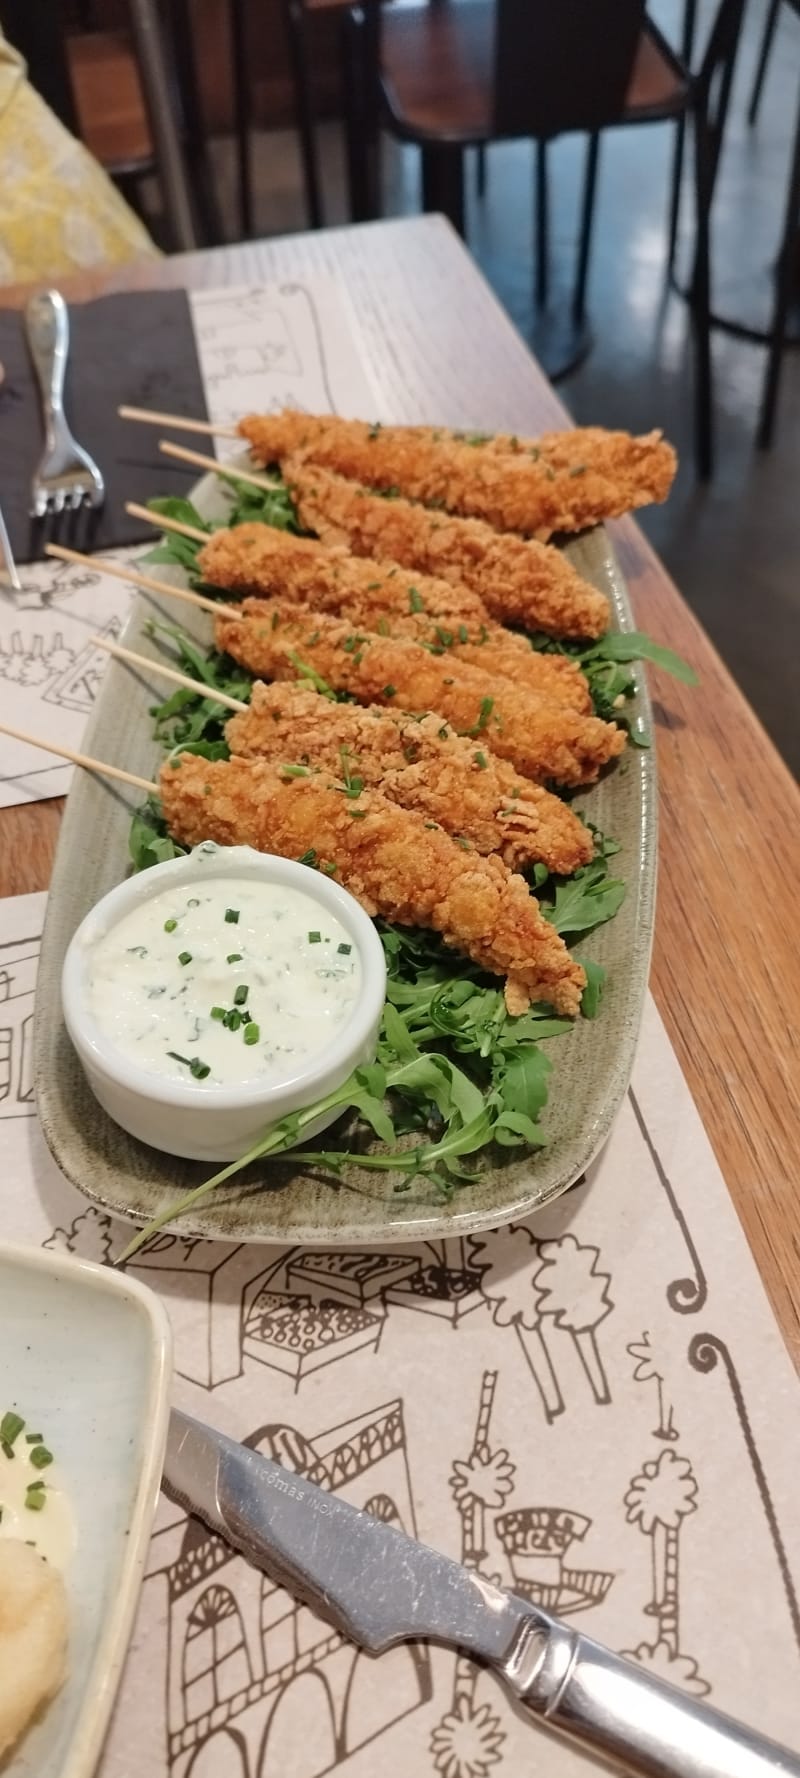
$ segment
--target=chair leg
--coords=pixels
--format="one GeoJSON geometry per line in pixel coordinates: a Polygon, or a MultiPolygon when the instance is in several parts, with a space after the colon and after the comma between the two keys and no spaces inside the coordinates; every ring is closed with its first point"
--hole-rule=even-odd
{"type": "Polygon", "coordinates": [[[380,143],[377,109],[370,99],[370,88],[375,72],[370,70],[367,37],[367,23],[361,10],[347,10],[342,20],[341,57],[344,105],[344,125],[350,219],[353,223],[374,220],[381,214],[380,143]]]}
{"type": "Polygon", "coordinates": [[[599,133],[594,133],[589,139],[584,180],[579,245],[578,266],[573,296],[572,313],[573,322],[578,325],[584,321],[586,312],[586,295],[596,194],[600,139],[599,133]]]}
{"type": "Polygon", "coordinates": [[[800,225],[800,110],[798,110],[793,155],[786,204],[783,237],[777,266],[775,300],[771,327],[768,359],[757,439],[759,448],[768,449],[773,441],[780,373],[785,342],[789,306],[794,289],[797,266],[798,232],[800,225]]]}
{"type": "Polygon", "coordinates": [[[485,144],[480,144],[476,150],[476,188],[478,197],[482,199],[486,194],[487,153],[485,144]]]}
{"type": "Polygon", "coordinates": [[[303,0],[287,0],[284,13],[286,24],[302,165],[309,226],[315,230],[323,225],[321,190],[309,77],[303,0]]]}
{"type": "Polygon", "coordinates": [[[695,369],[695,448],[697,472],[701,480],[710,481],[713,471],[713,389],[712,385],[710,267],[710,211],[712,191],[711,150],[707,118],[703,107],[694,111],[696,233],[695,260],[692,284],[691,316],[694,335],[695,369]]]}
{"type": "Polygon", "coordinates": [[[422,153],[422,184],[423,206],[426,212],[436,211],[444,214],[457,232],[463,239],[465,231],[464,153],[461,147],[423,146],[422,153]]]}
{"type": "Polygon", "coordinates": [[[748,108],[748,122],[751,127],[755,125],[758,115],[763,87],[780,9],[780,0],[771,0],[762,40],[760,52],[748,108]]]}
{"type": "Polygon", "coordinates": [[[250,86],[246,37],[245,6],[246,0],[230,0],[229,14],[231,55],[233,79],[236,156],[240,222],[242,238],[251,238],[254,231],[254,215],[250,152],[250,86]]]}
{"type": "Polygon", "coordinates": [[[536,207],[535,230],[535,301],[537,309],[544,309],[547,303],[549,291],[549,194],[547,152],[547,143],[540,139],[535,142],[535,199],[536,207]]]}
{"type": "MultiPolygon", "coordinates": [[[[679,221],[683,167],[686,135],[686,116],[684,113],[677,121],[674,148],[669,217],[667,270],[671,272],[674,262],[679,221]]],[[[696,25],[697,0],[686,0],[681,46],[681,55],[685,66],[690,69],[693,56],[696,25]]]]}

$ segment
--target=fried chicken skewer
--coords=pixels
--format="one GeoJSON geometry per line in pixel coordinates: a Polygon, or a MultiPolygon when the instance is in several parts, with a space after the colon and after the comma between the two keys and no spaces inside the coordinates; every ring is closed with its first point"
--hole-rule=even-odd
{"type": "Polygon", "coordinates": [[[422,715],[436,709],[460,733],[475,737],[526,776],[572,786],[594,782],[603,766],[625,748],[625,733],[614,725],[572,711],[465,664],[435,656],[415,642],[356,631],[346,622],[281,601],[248,599],[231,615],[221,608],[214,621],[216,646],[261,679],[310,679],[315,673],[335,690],[349,692],[359,703],[388,705],[422,715]]]}
{"type": "Polygon", "coordinates": [[[539,861],[558,874],[567,875],[590,860],[594,849],[590,833],[563,800],[516,774],[510,765],[453,732],[436,713],[417,719],[380,708],[336,703],[298,685],[254,682],[250,706],[226,724],[226,739],[233,755],[265,759],[274,764],[307,764],[382,792],[390,800],[411,809],[471,842],[480,854],[498,853],[512,870],[539,861]]]}
{"type": "Polygon", "coordinates": [[[295,859],[311,851],[321,867],[331,869],[369,912],[402,924],[429,927],[489,972],[506,977],[505,1001],[512,1014],[524,1012],[532,1001],[543,1000],[568,1017],[577,1014],[586,976],[551,925],[547,923],[521,876],[509,871],[498,857],[481,858],[411,811],[401,809],[373,790],[351,797],[324,775],[286,781],[272,765],[239,759],[210,762],[188,754],[164,764],[160,776],[162,805],[170,833],[189,846],[210,838],[222,844],[245,844],[295,859]]]}
{"type": "Polygon", "coordinates": [[[240,420],[238,429],[262,464],[281,462],[299,452],[306,459],[385,492],[395,490],[426,505],[484,520],[500,531],[515,531],[545,539],[557,532],[571,532],[666,498],[675,475],[675,453],[658,432],[640,437],[591,429],[553,435],[523,451],[485,449],[428,428],[381,427],[331,416],[315,417],[287,410],[275,416],[251,415],[240,420]]]}
{"type": "Polygon", "coordinates": [[[412,569],[457,583],[479,595],[492,619],[556,637],[596,640],[610,627],[611,611],[608,599],[584,580],[562,552],[549,544],[497,532],[479,519],[447,516],[399,496],[389,500],[335,473],[291,456],[284,464],[284,475],[292,493],[299,521],[330,547],[347,546],[355,555],[396,562],[412,569]]]}
{"type": "Polygon", "coordinates": [[[265,524],[249,522],[215,534],[199,553],[198,564],[206,581],[227,591],[278,594],[309,605],[313,610],[346,617],[360,627],[385,635],[404,636],[492,673],[500,675],[571,708],[590,714],[592,707],[588,686],[577,664],[565,656],[537,654],[526,639],[493,623],[480,597],[467,589],[426,575],[411,576],[394,566],[333,552],[316,540],[298,537],[265,524]]]}

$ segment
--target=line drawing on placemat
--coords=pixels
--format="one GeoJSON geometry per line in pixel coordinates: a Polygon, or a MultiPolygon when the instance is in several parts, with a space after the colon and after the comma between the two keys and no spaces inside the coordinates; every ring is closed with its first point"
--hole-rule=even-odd
{"type": "Polygon", "coordinates": [[[643,1642],[627,1654],[630,1659],[698,1696],[708,1695],[711,1687],[700,1673],[696,1661],[681,1651],[679,1644],[679,1548],[682,1522],[697,1510],[697,1481],[689,1459],[667,1447],[654,1459],[646,1460],[632,1480],[624,1498],[627,1521],[650,1539],[653,1591],[644,1613],[657,1619],[657,1632],[654,1644],[643,1642]]]}
{"type": "MultiPolygon", "coordinates": [[[[165,1701],[170,1778],[260,1778],[297,1768],[298,1751],[314,1740],[314,1756],[307,1769],[320,1778],[425,1703],[432,1695],[431,1659],[424,1644],[402,1644],[382,1657],[382,1687],[371,1685],[374,1661],[263,1573],[247,1563],[195,1518],[186,1517],[153,1537],[147,1573],[149,1585],[158,1575],[166,1578],[168,1657],[165,1701]]],[[[396,1398],[309,1438],[287,1424],[263,1426],[243,1441],[252,1448],[295,1469],[299,1475],[417,1536],[401,1398],[396,1398]]]]}
{"type": "MultiPolygon", "coordinates": [[[[610,1386],[597,1339],[597,1329],[615,1307],[609,1294],[611,1275],[599,1270],[600,1248],[580,1242],[570,1233],[540,1242],[526,1225],[511,1224],[483,1237],[469,1237],[472,1263],[481,1276],[480,1287],[497,1326],[513,1325],[536,1386],[548,1424],[566,1410],[566,1402],[545,1331],[547,1325],[569,1336],[597,1405],[611,1404],[610,1386]]],[[[557,1358],[559,1341],[553,1341],[557,1358]]]]}
{"type": "Polygon", "coordinates": [[[649,1332],[644,1331],[639,1341],[628,1344],[626,1350],[634,1361],[633,1380],[641,1383],[655,1382],[657,1391],[658,1423],[652,1435],[662,1441],[673,1443],[677,1441],[679,1434],[674,1424],[674,1404],[666,1401],[664,1366],[659,1369],[660,1362],[657,1351],[653,1346],[649,1332]]]}
{"type": "Polygon", "coordinates": [[[766,1519],[781,1576],[796,1644],[800,1653],[800,1603],[788,1559],[771,1493],[749,1417],[740,1381],[728,1347],[722,1339],[711,1333],[698,1333],[691,1341],[688,1351],[689,1364],[702,1375],[713,1373],[721,1359],[732,1395],[740,1428],[766,1519]]]}
{"type": "Polygon", "coordinates": [[[25,939],[0,946],[0,1118],[29,1117],[35,1116],[32,1063],[32,1039],[35,984],[40,952],[40,933],[25,939]]]}
{"type": "Polygon", "coordinates": [[[73,565],[48,561],[22,570],[23,591],[15,596],[15,610],[20,611],[49,611],[56,600],[67,600],[77,592],[100,584],[101,578],[100,572],[88,571],[77,572],[73,565]]]}
{"type": "MultiPolygon", "coordinates": [[[[40,630],[24,633],[16,628],[8,639],[0,637],[0,676],[27,689],[35,689],[43,701],[66,709],[88,714],[94,706],[107,661],[104,651],[89,643],[78,651],[65,644],[62,631],[57,631],[50,639],[40,630]]],[[[114,616],[103,626],[101,634],[114,641],[121,631],[121,621],[114,616]]]]}
{"type": "Polygon", "coordinates": [[[650,1157],[658,1179],[679,1228],[694,1270],[694,1277],[687,1276],[671,1281],[667,1287],[666,1294],[669,1305],[676,1313],[685,1314],[697,1313],[705,1304],[708,1292],[705,1273],[685,1216],[681,1208],[670,1180],[646,1123],[633,1088],[628,1087],[628,1096],[640,1134],[650,1157]]]}

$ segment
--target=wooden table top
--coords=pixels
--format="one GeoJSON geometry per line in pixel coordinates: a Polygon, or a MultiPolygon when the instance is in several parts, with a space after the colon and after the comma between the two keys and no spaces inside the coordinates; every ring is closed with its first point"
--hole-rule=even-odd
{"type": "MultiPolygon", "coordinates": [[[[694,690],[652,671],[660,781],[660,879],[651,987],[745,1229],[788,1346],[800,1365],[800,1172],[796,1110],[800,1077],[800,953],[791,916],[794,883],[800,875],[800,794],[778,754],[637,526],[627,519],[611,528],[640,626],[694,664],[701,682],[694,690]]],[[[352,302],[369,371],[398,421],[430,421],[531,434],[564,423],[566,412],[449,226],[437,217],[326,231],[223,248],[86,275],[64,287],[72,301],[118,289],[178,286],[193,288],[258,282],[328,270],[338,274],[352,302]]],[[[18,894],[48,887],[62,804],[50,801],[0,812],[0,895],[18,894]]],[[[0,306],[19,304],[23,291],[0,290],[0,306]]],[[[749,589],[731,588],[731,597],[753,597],[749,589]]]]}

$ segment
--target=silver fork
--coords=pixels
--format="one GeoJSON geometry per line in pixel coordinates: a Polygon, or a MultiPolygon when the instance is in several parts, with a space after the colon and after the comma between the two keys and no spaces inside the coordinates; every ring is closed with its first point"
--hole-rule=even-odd
{"type": "Polygon", "coordinates": [[[92,458],[73,438],[64,413],[63,394],[69,342],[69,326],[66,304],[58,291],[52,290],[32,296],[25,310],[26,335],[40,389],[45,429],[45,446],[39,466],[32,482],[31,515],[41,520],[49,512],[77,511],[83,504],[97,509],[104,503],[105,487],[101,472],[92,458]]]}

